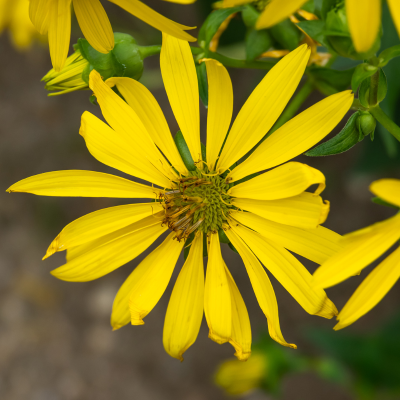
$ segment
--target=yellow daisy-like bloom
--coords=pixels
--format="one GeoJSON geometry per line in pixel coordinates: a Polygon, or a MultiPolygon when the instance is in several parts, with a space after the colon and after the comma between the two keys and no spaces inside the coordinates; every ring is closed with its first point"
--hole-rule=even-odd
{"type": "MultiPolygon", "coordinates": [[[[102,53],[107,53],[114,48],[114,37],[110,22],[100,0],[30,0],[29,14],[32,22],[38,31],[42,34],[48,33],[51,60],[55,71],[59,72],[63,67],[68,54],[70,40],[71,22],[71,2],[82,32],[93,48],[102,53]]],[[[184,40],[195,41],[196,39],[184,31],[194,28],[179,24],[163,16],[138,0],[107,0],[114,3],[148,24],[161,31],[184,40]]],[[[195,0],[168,0],[179,3],[190,3],[195,0]]]]}
{"type": "MultiPolygon", "coordinates": [[[[352,233],[345,235],[342,241],[344,248],[321,265],[314,274],[314,287],[325,288],[333,286],[357,274],[382,255],[400,239],[400,213],[393,217],[352,233]]],[[[338,315],[338,324],[333,328],[337,331],[351,324],[367,313],[380,302],[400,277],[400,249],[398,248],[375,268],[363,281],[338,315]]],[[[400,208],[400,180],[392,179],[383,179],[373,182],[370,186],[370,191],[380,198],[400,208]]]]}
{"type": "Polygon", "coordinates": [[[67,263],[52,272],[54,276],[67,281],[89,281],[105,275],[138,256],[166,231],[170,232],[164,242],[138,265],[122,286],[115,299],[111,319],[112,328],[117,329],[129,323],[140,325],[162,296],[169,282],[177,260],[190,234],[194,235],[188,257],[175,284],[166,314],[163,340],[166,351],[177,360],[195,342],[204,310],[212,339],[218,343],[231,342],[240,360],[248,359],[251,349],[251,330],[247,310],[239,291],[222,257],[218,232],[222,228],[243,259],[258,301],[267,318],[270,336],[284,346],[295,347],[285,341],[280,330],[276,297],[261,261],[308,313],[331,319],[338,311],[322,289],[312,289],[312,275],[288,250],[321,264],[340,249],[340,235],[318,225],[325,220],[330,206],[318,196],[325,186],[325,178],[321,172],[304,164],[287,161],[304,152],[324,137],[338,124],[352,104],[353,95],[349,90],[326,98],[289,121],[264,141],[246,161],[234,168],[235,163],[257,144],[274,124],[298,86],[310,56],[310,49],[303,45],[285,57],[271,69],[247,100],[230,129],[233,105],[233,92],[229,74],[223,66],[214,60],[206,60],[209,89],[206,160],[201,160],[199,93],[194,61],[188,42],[164,34],[161,55],[161,72],[170,103],[195,165],[189,170],[180,156],[160,107],[149,91],[140,82],[127,78],[110,78],[104,83],[97,71],[92,71],[89,82],[109,126],[89,112],[83,114],[80,132],[93,156],[105,164],[154,184],[148,186],[107,174],[88,171],[66,171],[46,173],[22,180],[9,188],[8,192],[28,192],[40,195],[139,198],[154,199],[150,202],[109,208],[89,214],[67,225],[49,247],[45,258],[58,251],[67,250],[67,263]],[[208,264],[204,283],[203,259],[203,236],[207,236],[208,264]],[[277,167],[242,183],[234,184],[245,177],[273,167],[277,167]],[[319,184],[315,194],[304,191],[312,184],[319,184]],[[110,88],[115,85],[126,103],[110,88]]]}

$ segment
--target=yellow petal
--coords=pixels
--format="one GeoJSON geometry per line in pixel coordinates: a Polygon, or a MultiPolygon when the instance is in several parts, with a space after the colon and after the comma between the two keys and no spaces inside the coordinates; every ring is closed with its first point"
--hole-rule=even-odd
{"type": "Polygon", "coordinates": [[[225,264],[222,258],[218,234],[212,234],[210,238],[210,245],[208,251],[208,261],[206,274],[204,300],[204,309],[207,322],[209,329],[209,337],[216,342],[220,344],[224,343],[230,340],[232,329],[232,310],[230,290],[228,280],[225,269],[225,264]]]}
{"type": "Polygon", "coordinates": [[[319,184],[315,194],[319,194],[325,189],[325,176],[318,170],[301,163],[295,162],[290,162],[264,173],[245,182],[239,184],[229,189],[228,194],[234,197],[242,197],[263,200],[270,200],[281,199],[295,196],[300,194],[305,191],[308,187],[314,184],[319,184]]]}
{"type": "Polygon", "coordinates": [[[267,319],[269,333],[272,339],[285,346],[293,348],[297,348],[296,345],[287,343],[283,337],[280,327],[279,319],[278,306],[274,291],[271,283],[266,272],[258,260],[239,236],[231,229],[230,229],[225,232],[231,242],[239,253],[244,263],[252,285],[255,294],[259,304],[267,319]]]}
{"type": "Polygon", "coordinates": [[[110,22],[104,9],[99,0],[73,0],[73,4],[76,16],[80,27],[85,37],[94,48],[101,53],[106,54],[114,48],[114,34],[110,22]]]}
{"type": "Polygon", "coordinates": [[[191,245],[188,258],[180,272],[171,295],[164,323],[163,338],[163,342],[164,348],[169,355],[183,362],[183,354],[195,341],[198,335],[203,315],[204,293],[204,277],[203,254],[203,234],[200,232],[194,239],[191,245]]]}
{"type": "Polygon", "coordinates": [[[50,1],[52,0],[30,0],[29,7],[29,16],[33,24],[40,34],[44,35],[48,32],[50,17],[49,19],[50,1]]]}
{"type": "Polygon", "coordinates": [[[400,207],[400,180],[396,179],[382,179],[374,182],[370,185],[370,189],[372,193],[384,200],[396,206],[400,207]]]}
{"type": "Polygon", "coordinates": [[[308,314],[317,315],[326,318],[331,318],[338,313],[334,304],[328,298],[323,289],[316,289],[311,286],[312,276],[307,270],[295,257],[282,247],[264,238],[259,234],[240,225],[235,224],[230,221],[230,225],[233,231],[237,233],[255,255],[305,310],[308,314]]]}
{"type": "Polygon", "coordinates": [[[273,125],[287,104],[297,87],[307,65],[310,55],[310,51],[307,45],[302,45],[283,58],[271,69],[260,83],[254,90],[240,111],[234,122],[227,139],[218,162],[218,169],[222,172],[226,170],[255,146],[269,130],[273,125]]]}
{"type": "Polygon", "coordinates": [[[388,0],[388,3],[392,18],[396,27],[397,31],[400,37],[400,2],[399,4],[398,0],[388,0]]]}
{"type": "Polygon", "coordinates": [[[363,0],[362,4],[357,0],[346,0],[346,11],[349,28],[353,41],[355,49],[360,53],[370,50],[374,43],[378,34],[381,21],[381,0],[363,0]]]}
{"type": "Polygon", "coordinates": [[[143,318],[152,310],[159,300],[167,287],[179,256],[183,248],[185,242],[174,240],[175,232],[171,232],[161,245],[146,257],[136,268],[132,274],[132,278],[133,284],[131,289],[131,293],[129,301],[129,306],[131,317],[131,323],[134,325],[144,325],[143,318]]]}
{"type": "Polygon", "coordinates": [[[322,226],[312,229],[307,230],[278,223],[268,220],[251,213],[235,212],[231,212],[230,216],[242,224],[259,233],[266,238],[293,252],[319,264],[321,264],[329,258],[341,250],[344,247],[340,243],[342,236],[322,226]]]}
{"type": "Polygon", "coordinates": [[[256,29],[264,29],[269,28],[278,23],[289,17],[297,11],[303,4],[307,2],[307,0],[286,0],[282,2],[281,0],[271,0],[268,4],[258,19],[256,25],[256,29]]]}
{"type": "Polygon", "coordinates": [[[223,8],[234,7],[240,5],[246,4],[254,2],[254,0],[223,0],[222,2],[223,8]]]}
{"type": "Polygon", "coordinates": [[[231,337],[229,342],[235,349],[235,356],[241,361],[245,361],[251,356],[251,345],[252,339],[250,322],[246,306],[234,280],[225,263],[225,269],[229,287],[232,307],[232,326],[231,337]]]}
{"type": "Polygon", "coordinates": [[[353,323],[368,312],[380,302],[398,280],[400,276],[400,249],[398,248],[374,269],[364,280],[357,289],[336,318],[340,321],[333,329],[337,330],[341,329],[353,323]]]}
{"type": "Polygon", "coordinates": [[[97,160],[118,170],[153,183],[163,187],[171,187],[170,181],[159,169],[152,165],[142,152],[132,144],[134,136],[128,139],[128,144],[126,141],[126,137],[115,131],[94,115],[86,111],[83,114],[81,120],[80,135],[84,138],[89,151],[97,160]]]}
{"type": "Polygon", "coordinates": [[[171,163],[181,174],[186,175],[188,174],[187,168],[183,162],[172,137],[169,127],[162,111],[155,98],[147,88],[139,82],[133,79],[127,78],[110,78],[105,82],[111,86],[115,85],[119,91],[141,120],[155,144],[159,147],[171,163]]]}
{"type": "Polygon", "coordinates": [[[194,29],[195,28],[179,24],[163,16],[138,0],[108,0],[111,2],[116,4],[138,18],[157,29],[163,32],[182,40],[191,41],[196,41],[196,39],[185,31],[186,30],[194,29]]]}
{"type": "Polygon", "coordinates": [[[16,183],[6,190],[9,192],[24,192],[38,195],[47,196],[76,197],[98,197],[121,198],[154,198],[160,193],[159,189],[154,188],[112,175],[98,172],[77,170],[68,170],[66,171],[58,171],[45,173],[33,176],[22,180],[16,183]]]}
{"type": "Polygon", "coordinates": [[[395,243],[400,238],[400,214],[399,214],[382,222],[374,224],[366,228],[348,235],[344,236],[344,248],[319,267],[314,274],[314,287],[328,288],[335,285],[356,274],[379,257],[395,243]]]}
{"type": "MultiPolygon", "coordinates": [[[[93,246],[94,248],[69,261],[64,265],[52,271],[51,274],[62,280],[76,282],[84,282],[93,280],[103,276],[111,272],[135,258],[150,246],[167,228],[161,226],[160,222],[155,219],[150,220],[151,217],[147,217],[149,226],[126,234],[97,247],[93,246]]],[[[143,225],[142,220],[131,225],[131,229],[135,229],[135,225],[143,225]]]]}
{"type": "MultiPolygon", "coordinates": [[[[197,77],[193,57],[188,43],[163,33],[163,40],[160,58],[160,64],[162,76],[171,107],[187,144],[193,159],[196,162],[201,159],[200,134],[199,101],[199,93],[197,77]]],[[[197,165],[201,169],[201,163],[197,165]]]]}
{"type": "Polygon", "coordinates": [[[131,204],[107,208],[93,212],[75,220],[66,226],[54,240],[49,247],[44,259],[59,251],[63,251],[75,246],[95,240],[112,232],[116,231],[140,220],[163,210],[162,206],[158,203],[152,202],[153,203],[131,204]]]}
{"type": "Polygon", "coordinates": [[[172,2],[170,3],[185,4],[191,4],[195,2],[197,0],[163,0],[165,1],[172,2]]]}
{"type": "Polygon", "coordinates": [[[328,97],[309,108],[289,121],[276,131],[261,144],[248,159],[233,170],[228,176],[234,180],[238,180],[253,173],[274,167],[287,161],[301,154],[317,143],[330,133],[343,118],[351,106],[353,101],[354,95],[349,91],[345,91],[328,97]]]}
{"type": "Polygon", "coordinates": [[[60,72],[63,67],[68,54],[71,30],[71,0],[52,0],[49,4],[49,24],[48,33],[50,53],[53,66],[56,72],[60,72]]]}
{"type": "Polygon", "coordinates": [[[243,198],[233,198],[231,204],[241,209],[251,212],[265,218],[282,224],[294,226],[305,229],[312,229],[323,223],[326,219],[329,209],[329,203],[324,203],[321,197],[307,192],[304,192],[300,195],[284,199],[274,200],[258,200],[243,198]]]}
{"type": "Polygon", "coordinates": [[[215,60],[209,59],[205,61],[207,70],[208,84],[208,106],[207,129],[207,144],[206,148],[207,156],[207,163],[210,169],[213,170],[223,143],[229,128],[231,122],[233,107],[233,90],[231,81],[228,73],[224,66],[215,60]]]}
{"type": "Polygon", "coordinates": [[[167,176],[173,177],[172,170],[162,154],[157,148],[154,143],[142,122],[134,110],[111,89],[107,84],[103,82],[99,73],[94,69],[89,76],[89,85],[96,97],[102,111],[103,116],[109,124],[117,133],[123,147],[134,149],[135,155],[135,159],[131,161],[140,163],[140,165],[147,165],[147,168],[153,169],[156,168],[162,173],[167,176]]]}

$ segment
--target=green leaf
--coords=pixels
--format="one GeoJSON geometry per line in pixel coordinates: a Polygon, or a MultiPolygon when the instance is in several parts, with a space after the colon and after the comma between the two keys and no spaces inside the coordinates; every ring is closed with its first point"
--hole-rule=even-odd
{"type": "Polygon", "coordinates": [[[273,41],[270,35],[267,30],[263,30],[249,29],[247,32],[245,41],[246,51],[246,59],[249,61],[255,60],[257,58],[263,53],[269,49],[273,45],[273,41]]]}
{"type": "Polygon", "coordinates": [[[340,133],[331,139],[321,144],[305,153],[303,153],[307,156],[315,157],[318,156],[326,156],[338,154],[342,153],[348,150],[358,143],[359,139],[359,133],[356,126],[356,121],[359,115],[359,112],[355,112],[349,119],[344,127],[340,133]]]}
{"type": "Polygon", "coordinates": [[[389,203],[382,199],[378,197],[375,197],[371,199],[373,203],[384,206],[396,209],[397,211],[399,208],[399,207],[390,203],[389,203]]]}
{"type": "Polygon", "coordinates": [[[297,27],[288,19],[287,19],[275,25],[268,30],[271,34],[275,41],[279,43],[282,47],[284,49],[292,50],[296,49],[299,45],[301,33],[297,27]]]}
{"type": "Polygon", "coordinates": [[[178,131],[174,137],[174,140],[178,150],[185,165],[189,171],[194,171],[196,168],[195,164],[191,155],[188,147],[181,131],[178,131]]]}
{"type": "MultiPolygon", "coordinates": [[[[359,90],[359,94],[358,96],[361,103],[364,107],[369,108],[369,103],[370,83],[371,83],[370,79],[367,79],[362,82],[359,90]]],[[[382,101],[383,101],[386,96],[387,92],[387,81],[386,76],[383,70],[381,68],[380,70],[378,88],[378,103],[382,101]]]]}
{"type": "Polygon", "coordinates": [[[260,15],[260,14],[253,6],[248,4],[249,5],[244,6],[242,13],[242,17],[243,21],[247,28],[253,28],[255,25],[260,15]]]}
{"type": "Polygon", "coordinates": [[[376,72],[378,68],[367,63],[364,63],[360,64],[356,67],[352,77],[351,85],[353,92],[356,92],[362,81],[370,77],[376,72]]]}
{"type": "Polygon", "coordinates": [[[205,61],[200,64],[196,64],[196,71],[198,80],[199,90],[199,94],[202,102],[205,107],[208,108],[208,88],[207,73],[205,61]]]}
{"type": "Polygon", "coordinates": [[[379,66],[382,67],[388,64],[388,62],[397,57],[400,56],[400,45],[396,45],[387,49],[380,53],[379,57],[379,66]]]}
{"type": "Polygon", "coordinates": [[[352,77],[356,68],[353,68],[340,71],[327,68],[316,67],[312,67],[309,71],[315,80],[321,82],[325,82],[338,91],[342,91],[348,88],[351,84],[352,77]]]}
{"type": "Polygon", "coordinates": [[[214,11],[209,15],[200,29],[198,36],[198,42],[200,46],[204,49],[208,49],[210,43],[215,34],[218,30],[221,24],[231,15],[242,10],[244,8],[241,6],[237,7],[223,9],[219,9],[214,11]]]}
{"type": "Polygon", "coordinates": [[[325,21],[321,20],[312,20],[310,21],[302,21],[296,24],[299,27],[307,33],[311,38],[320,43],[326,47],[328,46],[325,40],[325,35],[323,34],[325,27],[325,21]]]}
{"type": "Polygon", "coordinates": [[[308,12],[313,13],[315,12],[315,9],[314,0],[310,0],[301,6],[301,10],[302,9],[308,12]]]}
{"type": "Polygon", "coordinates": [[[320,11],[322,19],[326,20],[328,12],[336,5],[336,0],[322,0],[322,4],[320,7],[320,11]]]}

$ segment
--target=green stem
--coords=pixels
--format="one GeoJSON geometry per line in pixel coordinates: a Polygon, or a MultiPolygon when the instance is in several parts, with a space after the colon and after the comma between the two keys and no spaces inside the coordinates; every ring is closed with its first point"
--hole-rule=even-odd
{"type": "Polygon", "coordinates": [[[153,46],[140,46],[139,48],[140,54],[141,54],[143,59],[145,59],[147,57],[158,54],[161,52],[161,45],[155,45],[153,46]]]}
{"type": "Polygon", "coordinates": [[[369,111],[376,119],[379,123],[383,126],[399,141],[400,141],[400,127],[389,118],[379,106],[376,106],[371,108],[370,107],[369,111]]]}
{"type": "Polygon", "coordinates": [[[379,80],[380,70],[378,69],[375,73],[375,74],[371,76],[370,80],[370,84],[369,103],[372,108],[373,107],[377,105],[378,101],[378,92],[379,80]]]}

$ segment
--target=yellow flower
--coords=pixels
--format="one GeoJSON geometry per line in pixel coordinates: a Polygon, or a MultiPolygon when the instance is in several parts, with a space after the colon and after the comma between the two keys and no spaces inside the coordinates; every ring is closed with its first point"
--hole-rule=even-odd
{"type": "MultiPolygon", "coordinates": [[[[100,0],[30,0],[29,15],[36,29],[42,34],[48,33],[51,60],[55,71],[59,72],[63,67],[68,54],[71,28],[71,3],[73,4],[79,25],[85,37],[96,50],[102,53],[107,53],[114,48],[114,38],[111,25],[100,0]]],[[[138,0],[109,0],[150,25],[163,32],[184,40],[193,41],[197,40],[185,31],[192,28],[177,23],[159,14],[143,3],[138,0]]],[[[169,0],[180,3],[189,3],[195,0],[169,0]]]]}
{"type": "MultiPolygon", "coordinates": [[[[326,288],[337,284],[358,273],[382,255],[400,239],[400,213],[393,217],[365,228],[346,235],[343,240],[344,248],[320,266],[314,274],[314,286],[318,288],[326,288]]],[[[378,265],[363,281],[338,315],[339,322],[333,329],[338,330],[351,324],[368,312],[380,302],[400,277],[400,249],[396,249],[393,253],[378,265]]],[[[384,179],[373,182],[369,189],[380,198],[400,208],[400,180],[392,179],[384,179]]]]}
{"type": "Polygon", "coordinates": [[[301,154],[323,138],[338,124],[353,103],[353,94],[349,91],[339,93],[320,101],[285,124],[264,141],[246,161],[234,167],[235,163],[257,144],[274,124],[298,86],[310,56],[310,49],[303,45],[285,57],[271,69],[250,96],[236,118],[225,141],[231,122],[233,106],[232,84],[225,68],[214,60],[206,60],[209,89],[206,160],[201,159],[199,95],[195,66],[188,42],[164,34],[160,61],[163,80],[171,106],[195,164],[188,170],[175,144],[162,111],[152,94],[140,82],[127,78],[110,78],[104,83],[97,71],[92,71],[89,82],[109,126],[89,112],[83,114],[80,132],[91,154],[101,162],[153,184],[149,186],[108,174],[76,170],[45,173],[20,181],[9,188],[8,192],[25,192],[49,196],[80,196],[154,199],[146,203],[126,205],[95,211],[67,225],[49,247],[45,257],[67,249],[67,263],[52,272],[54,276],[67,281],[89,281],[105,275],[138,256],[166,231],[170,232],[164,242],[138,265],[122,286],[115,299],[111,319],[112,326],[117,329],[129,323],[140,325],[162,296],[169,282],[177,260],[190,234],[194,235],[189,254],[176,282],[169,304],[164,325],[164,347],[171,356],[180,359],[197,337],[204,309],[211,339],[218,343],[231,342],[240,360],[248,359],[251,349],[251,330],[247,310],[239,291],[221,255],[219,232],[223,230],[242,258],[260,305],[267,318],[270,336],[284,346],[295,347],[285,341],[280,330],[277,303],[271,283],[261,261],[308,313],[331,319],[338,311],[322,289],[314,290],[311,285],[312,276],[288,250],[321,264],[340,249],[340,235],[318,225],[325,220],[330,206],[318,196],[325,186],[325,178],[321,172],[304,164],[287,161],[301,154]],[[203,268],[203,236],[207,237],[208,261],[205,283],[203,268]],[[238,184],[242,178],[273,167],[277,168],[238,184]],[[315,194],[304,191],[312,184],[319,184],[315,194]],[[110,88],[115,85],[126,103],[110,88]]]}

